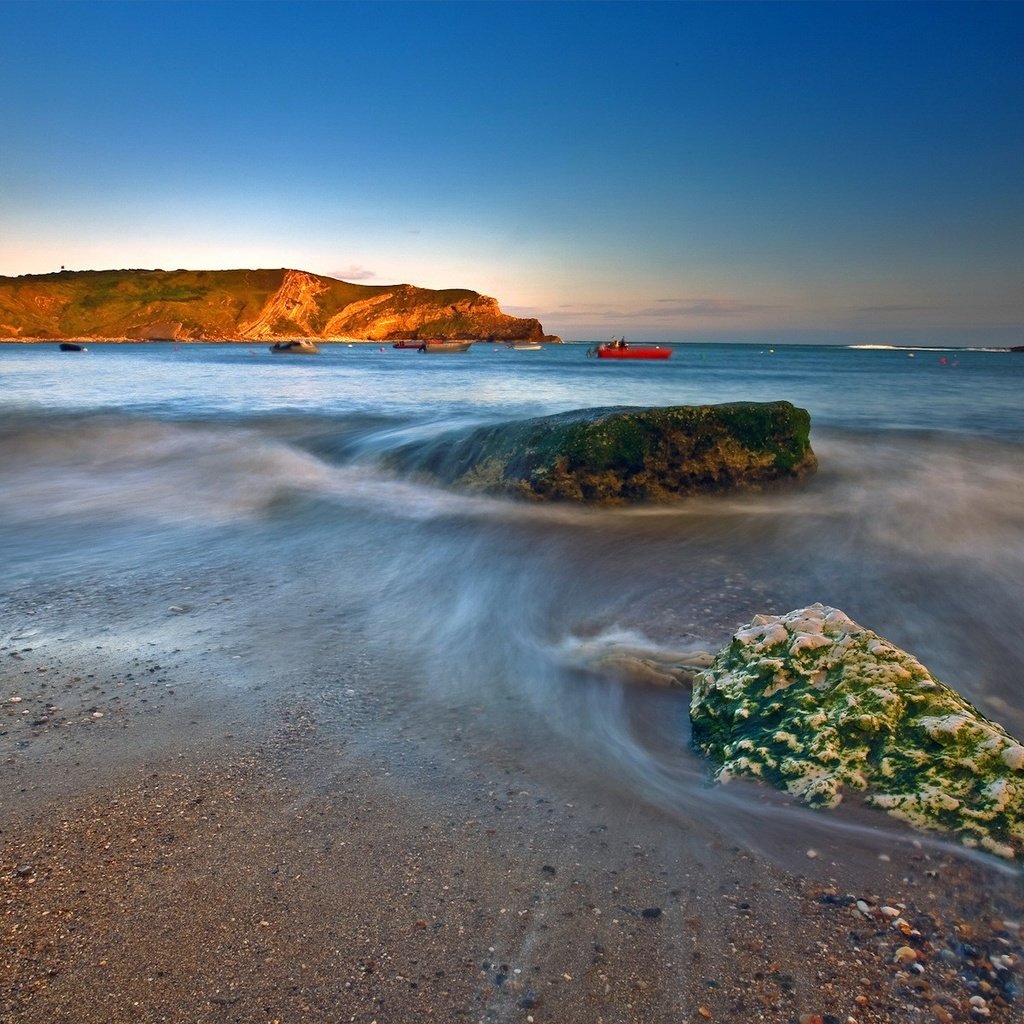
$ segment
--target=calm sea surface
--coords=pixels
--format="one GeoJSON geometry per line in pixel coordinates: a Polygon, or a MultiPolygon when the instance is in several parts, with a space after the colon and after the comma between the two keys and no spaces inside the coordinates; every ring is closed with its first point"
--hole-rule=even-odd
{"type": "MultiPolygon", "coordinates": [[[[867,350],[804,346],[680,345],[668,363],[610,363],[586,358],[586,346],[569,344],[528,353],[482,344],[463,356],[428,356],[376,346],[324,346],[319,357],[274,357],[264,345],[93,345],[82,355],[43,345],[0,345],[0,552],[5,588],[175,575],[204,581],[220,576],[258,580],[262,615],[234,621],[239,648],[261,649],[300,676],[304,665],[329,663],[333,644],[358,635],[374,667],[375,686],[390,690],[423,730],[445,731],[469,707],[510,750],[542,745],[554,771],[593,757],[643,800],[742,827],[760,812],[745,792],[706,787],[704,768],[689,751],[686,700],[586,682],[579,651],[616,640],[657,651],[717,646],[758,612],[782,612],[817,601],[832,605],[906,649],[1018,736],[1024,735],[1024,649],[1020,644],[1024,578],[1024,354],[985,351],[867,350]],[[381,470],[380,457],[397,444],[457,427],[598,406],[645,406],[786,399],[809,410],[820,471],[805,486],[757,495],[700,500],[667,509],[597,510],[536,506],[452,494],[381,470]]],[[[833,828],[854,827],[842,813],[815,817],[833,828]]]]}

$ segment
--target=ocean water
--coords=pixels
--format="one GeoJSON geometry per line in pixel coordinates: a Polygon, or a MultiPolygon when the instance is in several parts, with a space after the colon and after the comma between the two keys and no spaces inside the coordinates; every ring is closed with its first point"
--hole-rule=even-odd
{"type": "Polygon", "coordinates": [[[241,669],[229,685],[256,690],[272,675],[334,707],[342,690],[371,686],[395,721],[440,745],[464,735],[478,761],[516,759],[540,773],[599,779],[667,814],[709,820],[743,842],[767,842],[769,822],[812,839],[816,829],[873,847],[890,841],[891,821],[880,814],[812,814],[747,786],[713,787],[689,746],[687,699],[683,694],[644,691],[595,676],[587,653],[619,642],[666,658],[671,651],[715,650],[758,612],[780,613],[818,601],[836,607],[910,652],[1013,734],[1024,737],[1024,651],[1020,645],[1024,575],[1024,355],[1005,352],[680,344],[665,363],[613,363],[586,358],[586,346],[569,344],[529,353],[481,343],[464,355],[430,356],[373,345],[324,347],[316,357],[275,357],[262,345],[90,345],[87,354],[65,354],[43,345],[0,345],[0,590],[141,586],[148,579],[188,580],[198,594],[222,579],[236,601],[209,611],[225,622],[241,669]],[[820,471],[803,485],[757,494],[700,499],[665,508],[599,509],[536,505],[457,494],[385,471],[381,461],[394,446],[456,428],[588,407],[665,405],[779,399],[808,408],[820,471]]]}

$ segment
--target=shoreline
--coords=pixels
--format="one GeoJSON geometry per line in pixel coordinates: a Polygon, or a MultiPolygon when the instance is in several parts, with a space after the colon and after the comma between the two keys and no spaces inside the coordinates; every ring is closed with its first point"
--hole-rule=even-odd
{"type": "MultiPolygon", "coordinates": [[[[390,346],[401,340],[436,340],[432,339],[372,339],[345,337],[322,338],[318,337],[286,336],[255,339],[151,339],[73,336],[57,338],[0,338],[0,344],[57,344],[68,342],[89,344],[202,345],[222,344],[255,346],[290,341],[306,341],[326,345],[340,344],[355,345],[379,345],[390,346]]],[[[566,344],[562,340],[520,338],[516,339],[485,339],[449,339],[461,341],[471,341],[475,344],[493,344],[498,345],[513,344],[529,341],[537,341],[541,344],[559,345],[566,344]]]]}
{"type": "Polygon", "coordinates": [[[233,626],[248,614],[229,579],[184,587],[174,579],[132,579],[103,589],[26,586],[5,598],[4,621],[24,624],[2,638],[3,825],[0,832],[5,943],[0,958],[0,1019],[35,1021],[398,1021],[648,1022],[657,1021],[869,1022],[1014,1020],[1018,1014],[1024,927],[1005,912],[1019,903],[1020,878],[926,845],[912,834],[894,841],[883,859],[855,860],[841,831],[828,845],[793,834],[789,861],[754,851],[707,822],[659,811],[609,780],[547,774],[528,748],[498,746],[468,718],[451,733],[418,722],[388,702],[386,667],[371,664],[357,633],[341,632],[333,654],[294,677],[231,643],[233,626]]]}
{"type": "MultiPolygon", "coordinates": [[[[272,344],[284,341],[309,341],[325,345],[393,345],[396,341],[417,339],[371,339],[348,337],[327,337],[282,336],[256,340],[223,338],[215,339],[150,339],[78,336],[69,336],[57,338],[26,338],[12,337],[0,338],[0,345],[41,345],[65,342],[108,345],[131,344],[158,345],[253,345],[272,344]]],[[[780,348],[810,349],[818,347],[876,353],[887,352],[1024,353],[1024,346],[996,346],[992,345],[958,346],[945,344],[925,345],[893,345],[834,342],[775,342],[765,343],[754,341],[675,340],[656,342],[658,344],[684,348],[688,347],[719,346],[765,350],[780,348]]],[[[543,338],[493,339],[455,339],[460,340],[473,340],[475,344],[487,344],[502,345],[536,341],[545,346],[592,346],[608,339],[568,339],[552,336],[543,338]]]]}

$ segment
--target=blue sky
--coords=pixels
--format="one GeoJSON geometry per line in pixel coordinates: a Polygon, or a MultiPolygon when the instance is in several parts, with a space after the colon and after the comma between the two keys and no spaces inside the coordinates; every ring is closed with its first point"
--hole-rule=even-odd
{"type": "Polygon", "coordinates": [[[0,68],[0,275],[114,267],[213,268],[289,266],[368,283],[474,288],[568,338],[600,338],[624,332],[640,339],[1024,344],[1024,3],[810,3],[66,3],[0,3],[5,42],[0,68]]]}

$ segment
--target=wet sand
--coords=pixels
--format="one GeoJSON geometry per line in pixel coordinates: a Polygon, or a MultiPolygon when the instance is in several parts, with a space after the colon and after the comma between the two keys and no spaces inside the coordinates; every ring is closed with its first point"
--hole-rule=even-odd
{"type": "Polygon", "coordinates": [[[576,774],[552,769],[542,743],[503,742],[464,706],[422,727],[394,701],[354,628],[322,658],[298,665],[275,661],[273,637],[262,650],[240,648],[233,630],[245,615],[239,582],[187,585],[168,576],[80,587],[30,585],[7,592],[0,641],[0,766],[1,1022],[337,1022],[474,1021],[557,1022],[867,1022],[1023,1020],[1021,880],[906,837],[869,858],[794,830],[784,855],[757,852],[707,821],[665,814],[590,766],[576,774]]]}

